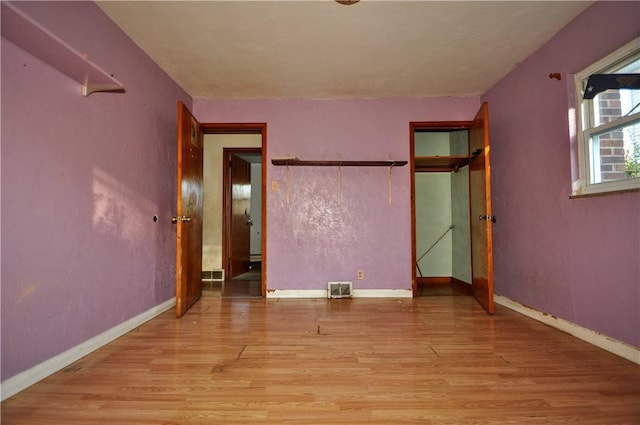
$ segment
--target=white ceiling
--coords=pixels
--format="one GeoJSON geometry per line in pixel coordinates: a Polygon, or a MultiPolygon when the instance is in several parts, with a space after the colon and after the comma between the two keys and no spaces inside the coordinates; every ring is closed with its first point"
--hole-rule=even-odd
{"type": "Polygon", "coordinates": [[[327,0],[272,1],[101,1],[96,4],[193,98],[222,99],[361,98],[459,96],[480,96],[523,60],[540,47],[589,5],[592,1],[388,1],[366,0],[348,6],[327,0]]]}

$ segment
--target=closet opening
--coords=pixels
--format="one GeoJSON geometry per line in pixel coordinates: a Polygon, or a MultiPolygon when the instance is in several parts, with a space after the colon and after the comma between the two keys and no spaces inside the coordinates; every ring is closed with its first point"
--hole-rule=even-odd
{"type": "Polygon", "coordinates": [[[439,126],[433,127],[416,125],[412,130],[413,182],[413,251],[415,270],[414,296],[447,295],[471,295],[472,271],[469,190],[469,163],[473,157],[469,151],[469,129],[464,125],[439,126]]]}
{"type": "Polygon", "coordinates": [[[494,314],[492,229],[497,220],[491,208],[491,173],[488,102],[483,102],[472,121],[460,122],[410,122],[412,249],[412,265],[415,271],[412,276],[412,288],[414,296],[425,294],[436,284],[444,282],[471,292],[481,306],[490,314],[494,314]]]}

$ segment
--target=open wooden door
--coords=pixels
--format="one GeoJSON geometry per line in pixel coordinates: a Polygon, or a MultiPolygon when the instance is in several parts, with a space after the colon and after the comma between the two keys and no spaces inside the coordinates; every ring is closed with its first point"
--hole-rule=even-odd
{"type": "Polygon", "coordinates": [[[236,154],[228,153],[228,188],[229,192],[228,211],[229,228],[227,240],[228,248],[228,266],[227,275],[232,278],[250,270],[250,228],[252,224],[251,217],[251,164],[236,154]]]}
{"type": "Polygon", "coordinates": [[[203,204],[203,137],[199,124],[185,105],[179,101],[178,106],[177,153],[177,213],[171,220],[177,227],[176,260],[176,316],[180,317],[201,297],[202,281],[202,226],[203,204]]]}
{"type": "Polygon", "coordinates": [[[471,225],[472,273],[472,292],[478,301],[489,314],[494,314],[493,287],[492,227],[495,219],[491,211],[490,168],[490,152],[488,118],[488,103],[483,103],[474,120],[469,133],[469,145],[471,153],[479,152],[478,156],[470,163],[470,193],[471,225]]]}

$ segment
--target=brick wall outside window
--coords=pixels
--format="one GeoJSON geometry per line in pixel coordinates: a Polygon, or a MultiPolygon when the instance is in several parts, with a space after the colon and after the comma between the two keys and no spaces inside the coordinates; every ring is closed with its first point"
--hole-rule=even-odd
{"type": "MultiPolygon", "coordinates": [[[[600,147],[602,182],[617,180],[621,180],[626,179],[624,142],[622,130],[615,130],[600,136],[600,147]]],[[[606,92],[598,95],[599,103],[598,105],[600,118],[600,123],[603,124],[621,116],[622,115],[620,97],[619,92],[606,92]]]]}

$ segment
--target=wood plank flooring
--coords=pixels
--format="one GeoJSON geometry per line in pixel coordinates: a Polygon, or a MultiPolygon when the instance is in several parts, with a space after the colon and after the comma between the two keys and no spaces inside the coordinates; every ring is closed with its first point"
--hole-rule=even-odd
{"type": "Polygon", "coordinates": [[[409,299],[272,299],[204,297],[182,319],[175,319],[171,310],[1,404],[1,424],[181,424],[548,424],[640,424],[640,366],[497,305],[494,317],[488,316],[471,296],[440,296],[409,299]]]}

